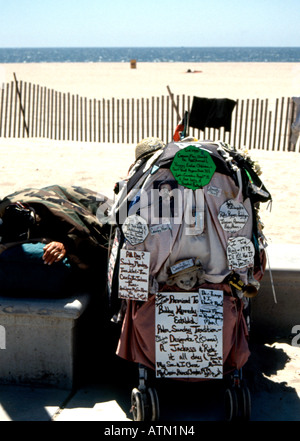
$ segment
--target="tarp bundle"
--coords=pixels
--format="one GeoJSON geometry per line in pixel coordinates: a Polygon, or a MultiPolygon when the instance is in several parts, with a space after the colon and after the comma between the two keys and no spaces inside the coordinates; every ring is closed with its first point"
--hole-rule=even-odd
{"type": "Polygon", "coordinates": [[[1,218],[7,206],[20,201],[27,204],[35,209],[37,213],[41,218],[40,224],[37,223],[36,228],[39,229],[38,234],[58,240],[58,238],[72,237],[83,238],[96,246],[107,246],[108,238],[108,211],[111,209],[112,203],[108,198],[89,189],[78,187],[65,187],[57,185],[53,185],[42,188],[27,188],[16,192],[5,197],[0,203],[0,216],[1,218]]]}

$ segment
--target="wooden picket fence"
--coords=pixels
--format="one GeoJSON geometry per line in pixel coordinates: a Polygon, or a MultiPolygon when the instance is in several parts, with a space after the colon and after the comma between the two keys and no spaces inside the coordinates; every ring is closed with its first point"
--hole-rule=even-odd
{"type": "MultiPolygon", "coordinates": [[[[68,93],[58,92],[49,88],[17,80],[14,73],[14,81],[4,84],[0,92],[0,137],[36,137],[70,141],[120,143],[136,143],[147,136],[157,136],[165,142],[171,141],[176,127],[185,111],[190,111],[192,105],[193,97],[184,95],[173,95],[168,87],[168,95],[164,96],[147,98],[132,98],[91,99],[68,93]]],[[[295,145],[290,143],[291,125],[294,121],[296,111],[294,101],[290,98],[283,97],[272,101],[265,99],[236,99],[236,105],[232,114],[231,132],[225,132],[224,128],[218,129],[212,129],[206,128],[204,132],[197,129],[189,128],[188,134],[196,137],[200,140],[220,140],[228,143],[238,148],[259,149],[278,151],[300,151],[299,142],[295,145]]]]}

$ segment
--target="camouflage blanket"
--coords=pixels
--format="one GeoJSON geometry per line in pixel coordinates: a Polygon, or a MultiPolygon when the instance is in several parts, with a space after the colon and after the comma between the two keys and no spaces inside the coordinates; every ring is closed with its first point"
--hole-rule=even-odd
{"type": "MultiPolygon", "coordinates": [[[[108,211],[112,205],[112,201],[103,195],[88,189],[80,187],[63,187],[58,185],[54,185],[39,189],[33,188],[27,188],[7,196],[0,202],[0,218],[3,214],[6,206],[10,204],[18,201],[29,204],[38,214],[42,213],[44,221],[43,227],[40,235],[49,237],[53,240],[63,240],[67,238],[74,254],[77,246],[78,242],[91,245],[95,248],[107,249],[110,227],[108,220],[108,211]]],[[[40,233],[36,231],[34,236],[39,236],[40,233]]]]}

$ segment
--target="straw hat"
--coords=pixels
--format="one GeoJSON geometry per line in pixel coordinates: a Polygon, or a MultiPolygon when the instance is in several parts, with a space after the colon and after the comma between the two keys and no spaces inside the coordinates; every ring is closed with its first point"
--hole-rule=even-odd
{"type": "Polygon", "coordinates": [[[152,152],[153,153],[157,150],[161,149],[161,148],[165,147],[165,145],[159,138],[153,137],[148,137],[139,142],[136,147],[135,152],[135,157],[136,161],[145,155],[152,152]]]}

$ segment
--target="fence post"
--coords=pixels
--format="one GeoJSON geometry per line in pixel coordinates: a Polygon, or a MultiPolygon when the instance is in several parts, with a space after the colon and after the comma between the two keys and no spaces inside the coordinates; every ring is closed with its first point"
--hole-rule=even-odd
{"type": "Polygon", "coordinates": [[[175,102],[174,100],[174,96],[172,92],[171,91],[169,86],[167,86],[167,89],[171,99],[172,103],[173,106],[176,112],[178,120],[177,119],[177,124],[182,119],[179,113],[178,107],[175,102]]]}
{"type": "Polygon", "coordinates": [[[4,85],[2,89],[2,86],[0,89],[1,93],[1,97],[0,114],[0,138],[2,135],[2,125],[3,111],[4,95],[4,90],[5,92],[4,85]]]}
{"type": "Polygon", "coordinates": [[[286,110],[286,115],[284,131],[284,140],[283,149],[284,151],[288,149],[288,122],[289,112],[290,102],[290,98],[287,99],[286,110]]]}
{"type": "Polygon", "coordinates": [[[292,130],[292,124],[294,120],[295,110],[296,107],[294,102],[295,101],[291,100],[290,110],[289,125],[289,132],[288,147],[288,151],[294,151],[296,150],[296,146],[295,145],[291,143],[290,138],[291,140],[292,130]]]}
{"type": "Polygon", "coordinates": [[[25,115],[25,111],[22,104],[21,94],[18,86],[18,82],[15,73],[13,73],[15,81],[16,89],[17,94],[19,98],[19,103],[20,107],[23,117],[23,121],[24,127],[26,131],[28,138],[29,136],[29,131],[28,127],[26,123],[25,115]]]}
{"type": "Polygon", "coordinates": [[[9,137],[11,137],[12,120],[12,116],[13,102],[13,82],[11,82],[11,89],[10,100],[10,104],[9,121],[9,137]]]}

